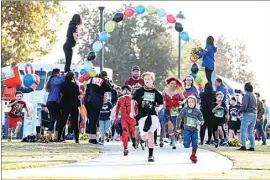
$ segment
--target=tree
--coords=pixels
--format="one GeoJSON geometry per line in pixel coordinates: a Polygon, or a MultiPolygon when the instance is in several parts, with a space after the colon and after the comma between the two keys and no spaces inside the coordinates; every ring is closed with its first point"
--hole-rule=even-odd
{"type": "Polygon", "coordinates": [[[52,46],[56,41],[56,33],[63,20],[61,17],[64,13],[64,9],[59,1],[52,1],[48,2],[44,1],[2,1],[1,13],[2,27],[2,53],[1,57],[2,59],[2,63],[8,65],[14,62],[32,62],[37,59],[47,54],[51,51],[52,46]]]}
{"type": "MultiPolygon", "coordinates": [[[[116,29],[110,34],[111,36],[105,44],[104,61],[104,66],[113,69],[114,81],[120,85],[130,76],[130,68],[134,65],[139,65],[143,71],[153,71],[156,75],[156,84],[157,88],[162,89],[164,88],[164,80],[168,74],[168,70],[170,70],[176,66],[177,54],[177,49],[171,35],[167,30],[167,26],[161,21],[159,17],[151,15],[145,16],[134,16],[130,18],[126,18],[120,23],[118,23],[116,29]]],[[[98,39],[99,29],[99,13],[98,9],[92,9],[82,5],[80,5],[81,11],[80,13],[83,18],[84,25],[89,31],[89,37],[82,40],[79,44],[79,53],[83,60],[87,54],[91,49],[93,43],[98,39]]],[[[106,22],[112,19],[113,15],[117,12],[123,12],[127,7],[131,7],[133,5],[130,4],[124,5],[120,8],[112,12],[105,12],[104,18],[106,22]]],[[[99,56],[94,63],[95,65],[99,65],[99,56]]]]}

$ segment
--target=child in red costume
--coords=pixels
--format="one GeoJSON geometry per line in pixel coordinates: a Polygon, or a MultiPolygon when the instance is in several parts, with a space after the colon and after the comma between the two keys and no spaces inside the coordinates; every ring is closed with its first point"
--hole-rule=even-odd
{"type": "Polygon", "coordinates": [[[131,106],[131,101],[132,99],[131,94],[132,90],[130,86],[123,86],[122,89],[123,96],[120,97],[116,105],[116,113],[114,123],[116,123],[118,119],[117,118],[120,110],[122,114],[121,124],[123,132],[122,136],[123,136],[124,153],[124,157],[128,155],[128,140],[129,134],[130,134],[132,141],[132,145],[136,150],[135,132],[135,128],[136,122],[135,118],[131,118],[130,116],[131,106]]]}

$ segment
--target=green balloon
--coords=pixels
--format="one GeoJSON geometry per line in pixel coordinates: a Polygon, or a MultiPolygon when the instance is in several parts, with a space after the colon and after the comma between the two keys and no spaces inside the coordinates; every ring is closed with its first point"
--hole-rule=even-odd
{"type": "Polygon", "coordinates": [[[154,6],[150,5],[146,8],[146,12],[147,10],[148,14],[152,14],[156,13],[156,8],[154,6]]]}
{"type": "Polygon", "coordinates": [[[203,80],[202,80],[201,76],[200,76],[197,74],[195,81],[198,85],[202,83],[203,80]]]}
{"type": "Polygon", "coordinates": [[[108,21],[105,25],[105,31],[109,32],[113,32],[116,26],[116,23],[113,21],[108,21]]]}

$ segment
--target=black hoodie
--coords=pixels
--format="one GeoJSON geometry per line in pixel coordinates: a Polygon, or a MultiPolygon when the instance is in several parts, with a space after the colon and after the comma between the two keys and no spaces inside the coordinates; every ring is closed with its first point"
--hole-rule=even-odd
{"type": "Polygon", "coordinates": [[[204,92],[200,93],[201,105],[200,110],[203,112],[207,111],[211,111],[212,113],[212,105],[215,98],[215,95],[214,95],[212,83],[208,83],[205,85],[204,92]]]}

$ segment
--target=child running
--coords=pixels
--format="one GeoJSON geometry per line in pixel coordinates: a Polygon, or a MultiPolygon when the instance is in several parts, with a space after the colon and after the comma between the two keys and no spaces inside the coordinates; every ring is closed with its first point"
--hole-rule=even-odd
{"type": "Polygon", "coordinates": [[[136,149],[135,130],[136,121],[134,117],[130,117],[131,107],[131,101],[132,99],[131,94],[132,90],[130,86],[127,85],[122,87],[122,92],[123,96],[120,97],[116,105],[116,111],[114,123],[116,124],[118,120],[118,115],[120,110],[122,115],[121,118],[121,123],[123,140],[124,150],[124,156],[127,156],[128,154],[128,142],[129,134],[130,134],[132,142],[132,146],[136,149]]]}
{"type": "Polygon", "coordinates": [[[138,106],[138,114],[136,117],[136,119],[138,122],[139,129],[141,137],[143,141],[148,141],[149,154],[148,158],[148,162],[154,162],[153,150],[154,148],[154,133],[157,129],[159,125],[159,120],[157,116],[158,112],[163,108],[163,98],[160,92],[154,87],[153,83],[155,79],[154,73],[150,72],[146,72],[142,74],[142,77],[144,81],[145,86],[135,91],[135,92],[132,98],[133,100],[131,106],[131,111],[130,116],[135,118],[135,105],[137,102],[138,106]]]}
{"type": "Polygon", "coordinates": [[[190,159],[193,163],[197,163],[197,158],[196,154],[198,146],[198,131],[197,126],[200,125],[200,126],[203,125],[204,121],[203,116],[200,110],[196,108],[196,104],[197,100],[195,96],[189,96],[187,99],[187,106],[182,109],[178,117],[179,120],[184,122],[184,140],[183,144],[185,148],[189,148],[190,147],[190,143],[192,143],[192,153],[190,157],[190,159]]]}
{"type": "Polygon", "coordinates": [[[218,147],[219,145],[223,146],[227,144],[227,143],[224,139],[224,134],[222,128],[222,127],[225,123],[225,118],[228,111],[226,106],[224,102],[223,103],[224,94],[220,91],[219,90],[216,94],[216,102],[213,103],[213,108],[212,112],[214,113],[213,124],[214,136],[215,134],[215,139],[214,143],[215,147],[218,147]],[[220,143],[219,142],[219,134],[221,138],[221,139],[220,143]]]}
{"type": "Polygon", "coordinates": [[[111,117],[111,111],[113,107],[112,103],[109,101],[108,97],[108,93],[104,93],[104,103],[100,112],[99,122],[99,126],[101,137],[101,144],[104,144],[105,140],[105,136],[106,136],[106,140],[108,143],[109,139],[109,135],[108,133],[111,126],[110,115],[111,117]]]}
{"type": "Polygon", "coordinates": [[[12,138],[12,132],[13,128],[17,128],[15,130],[14,137],[17,138],[17,135],[22,125],[22,121],[21,123],[22,117],[22,110],[25,109],[27,114],[26,115],[28,118],[29,116],[29,111],[27,107],[25,102],[22,100],[23,96],[23,93],[19,91],[17,91],[15,95],[15,100],[11,100],[7,107],[11,107],[11,109],[8,115],[9,116],[8,133],[8,141],[10,142],[12,138]]]}

